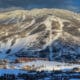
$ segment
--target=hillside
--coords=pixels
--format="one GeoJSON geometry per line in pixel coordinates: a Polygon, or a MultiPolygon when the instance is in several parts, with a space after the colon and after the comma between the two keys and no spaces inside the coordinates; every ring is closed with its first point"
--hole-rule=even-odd
{"type": "Polygon", "coordinates": [[[80,57],[79,58],[80,54],[80,18],[79,14],[69,11],[65,10],[55,9],[34,9],[32,10],[17,10],[0,13],[0,59],[14,59],[18,57],[24,57],[22,56],[31,57],[45,57],[51,60],[64,61],[79,61],[80,57]]]}

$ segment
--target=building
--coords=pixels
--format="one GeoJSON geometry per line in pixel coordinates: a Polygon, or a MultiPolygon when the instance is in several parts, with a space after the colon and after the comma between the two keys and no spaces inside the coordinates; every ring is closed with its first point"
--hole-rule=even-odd
{"type": "Polygon", "coordinates": [[[33,58],[21,57],[23,58],[19,58],[15,60],[15,64],[16,63],[29,62],[39,60],[49,61],[48,60],[47,58],[33,58]]]}

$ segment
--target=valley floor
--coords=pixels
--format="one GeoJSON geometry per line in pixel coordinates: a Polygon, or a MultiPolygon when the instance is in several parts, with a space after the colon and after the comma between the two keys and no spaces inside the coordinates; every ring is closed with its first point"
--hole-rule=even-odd
{"type": "Polygon", "coordinates": [[[26,62],[27,61],[23,62],[20,62],[16,63],[18,62],[11,63],[7,63],[5,66],[6,69],[18,69],[29,70],[42,71],[42,70],[47,71],[57,70],[68,71],[72,70],[74,68],[78,68],[79,71],[80,65],[79,64],[75,64],[62,62],[51,61],[43,60],[34,60],[30,61],[26,62]]]}
{"type": "Polygon", "coordinates": [[[80,65],[78,64],[72,64],[59,62],[51,61],[39,60],[36,60],[28,62],[16,63],[9,63],[4,66],[6,67],[0,68],[0,80],[80,80],[80,65]]]}

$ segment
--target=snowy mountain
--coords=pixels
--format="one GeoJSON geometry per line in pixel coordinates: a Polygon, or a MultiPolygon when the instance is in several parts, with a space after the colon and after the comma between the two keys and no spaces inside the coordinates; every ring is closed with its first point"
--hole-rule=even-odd
{"type": "Polygon", "coordinates": [[[79,15],[76,13],[70,11],[57,9],[34,9],[29,11],[27,10],[16,10],[12,11],[0,12],[0,59],[15,59],[17,57],[21,57],[25,56],[32,57],[38,56],[36,57],[45,57],[51,59],[49,60],[67,61],[79,61],[80,57],[79,58],[80,54],[80,15],[79,15]]]}

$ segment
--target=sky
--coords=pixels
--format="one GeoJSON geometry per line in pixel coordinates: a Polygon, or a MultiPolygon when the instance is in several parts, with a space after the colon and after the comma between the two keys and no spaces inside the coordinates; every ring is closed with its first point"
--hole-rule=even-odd
{"type": "Polygon", "coordinates": [[[53,8],[66,9],[71,10],[76,12],[80,12],[80,0],[0,0],[0,10],[7,9],[19,9],[17,8],[22,9],[27,9],[40,8],[53,8]]]}

